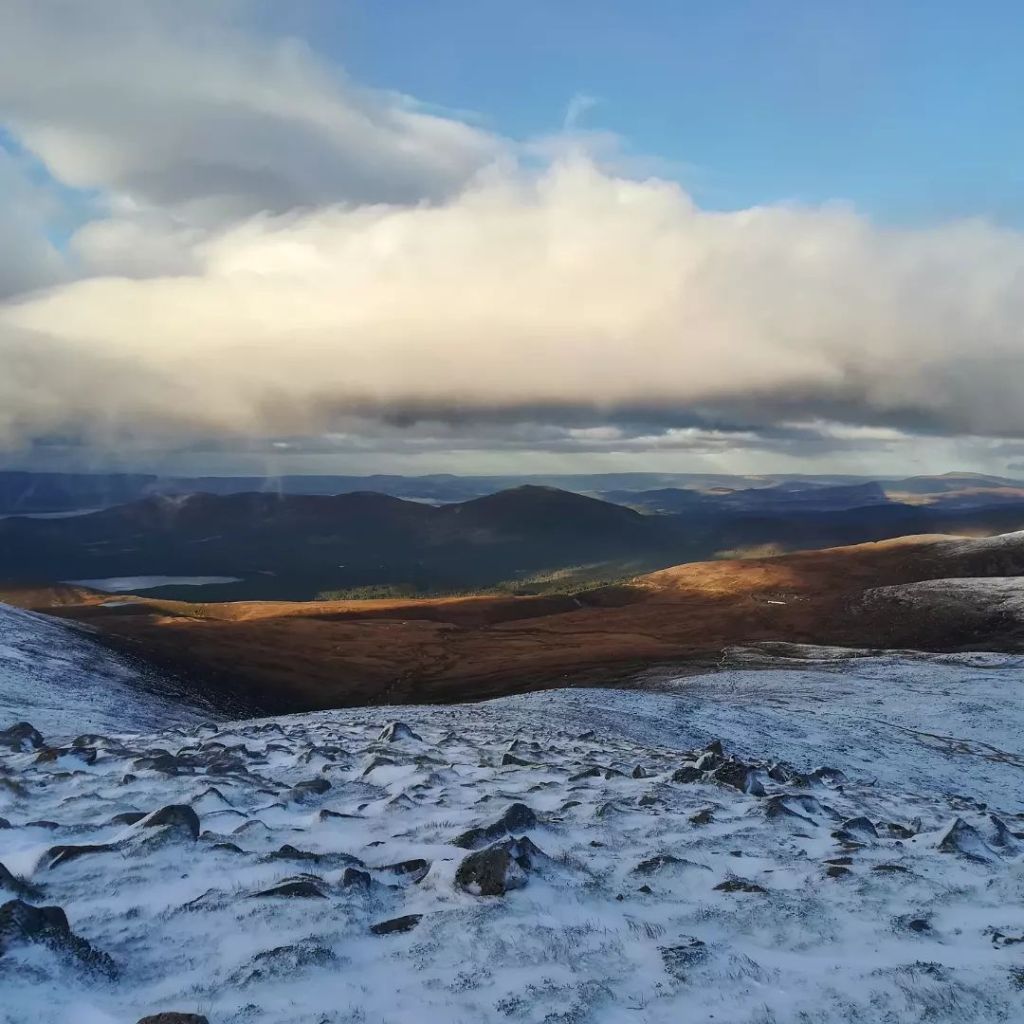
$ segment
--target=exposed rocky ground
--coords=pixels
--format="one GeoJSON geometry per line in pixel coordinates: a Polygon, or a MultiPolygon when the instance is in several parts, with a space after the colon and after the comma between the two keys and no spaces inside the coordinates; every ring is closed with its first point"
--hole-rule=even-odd
{"type": "Polygon", "coordinates": [[[1015,1021],[1024,1013],[1024,810],[1020,658],[998,657],[846,659],[821,650],[805,655],[813,671],[730,672],[681,682],[663,694],[572,689],[449,708],[364,709],[227,724],[185,723],[152,735],[45,736],[25,725],[0,735],[0,981],[2,1021],[128,1023],[162,1012],[195,1013],[214,1023],[712,1021],[742,1024],[860,1021],[1015,1021]]]}

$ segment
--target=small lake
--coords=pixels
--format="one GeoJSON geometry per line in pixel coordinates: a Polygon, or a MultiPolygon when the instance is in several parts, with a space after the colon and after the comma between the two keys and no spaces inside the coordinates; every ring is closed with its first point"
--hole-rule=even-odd
{"type": "Polygon", "coordinates": [[[91,579],[63,580],[67,584],[81,586],[108,593],[131,593],[171,586],[205,586],[241,582],[241,578],[228,576],[183,576],[154,575],[150,576],[131,576],[91,579]]]}

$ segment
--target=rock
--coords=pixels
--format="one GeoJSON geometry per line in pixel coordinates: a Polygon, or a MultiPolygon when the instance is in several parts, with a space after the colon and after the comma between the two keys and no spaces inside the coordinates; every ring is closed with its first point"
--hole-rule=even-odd
{"type": "Polygon", "coordinates": [[[117,970],[113,960],[106,954],[93,948],[86,940],[74,934],[71,930],[64,910],[58,906],[36,907],[16,898],[0,906],[0,957],[15,946],[25,944],[41,944],[59,954],[69,956],[85,967],[111,977],[116,976],[117,970]]]}
{"type": "Polygon", "coordinates": [[[419,883],[429,871],[430,863],[424,859],[418,858],[373,868],[372,870],[389,873],[401,876],[408,876],[413,883],[419,883]]]}
{"type": "Polygon", "coordinates": [[[740,892],[747,893],[764,893],[768,891],[761,886],[749,880],[738,878],[733,878],[724,881],[713,887],[715,891],[720,891],[730,893],[740,892]]]}
{"type": "Polygon", "coordinates": [[[453,845],[469,850],[480,848],[516,831],[522,831],[536,827],[538,823],[536,815],[531,808],[522,803],[514,803],[508,807],[502,816],[491,824],[467,830],[452,841],[453,845]]]}
{"type": "Polygon", "coordinates": [[[724,756],[724,747],[721,739],[716,739],[709,744],[704,748],[704,752],[713,754],[720,757],[724,756]]]}
{"type": "Polygon", "coordinates": [[[209,1024],[208,1018],[204,1015],[182,1012],[166,1011],[141,1018],[136,1024],[209,1024]]]}
{"type": "Polygon", "coordinates": [[[294,800],[302,801],[312,796],[322,795],[331,789],[331,783],[324,778],[320,777],[300,782],[294,785],[289,792],[290,798],[294,800]]]}
{"type": "Polygon", "coordinates": [[[698,826],[706,826],[714,821],[713,808],[709,807],[705,807],[688,818],[691,825],[698,826]]]}
{"type": "Polygon", "coordinates": [[[711,751],[706,751],[697,758],[694,764],[695,768],[703,772],[712,770],[718,767],[722,762],[721,756],[711,751]]]}
{"type": "Polygon", "coordinates": [[[647,778],[649,774],[645,768],[642,765],[638,764],[634,766],[631,772],[631,777],[635,779],[640,779],[647,778]]]}
{"type": "Polygon", "coordinates": [[[849,876],[851,873],[849,867],[838,865],[829,865],[826,870],[826,877],[834,879],[840,879],[849,876]]]}
{"type": "Polygon", "coordinates": [[[596,767],[589,767],[569,777],[569,782],[579,781],[591,778],[597,778],[601,776],[601,770],[596,767]]]}
{"type": "Polygon", "coordinates": [[[377,738],[377,742],[394,742],[404,740],[412,740],[421,741],[421,737],[417,734],[407,725],[401,722],[396,721],[387,724],[382,730],[377,738]]]}
{"type": "Polygon", "coordinates": [[[418,914],[403,916],[374,924],[370,929],[374,935],[384,935],[402,933],[409,931],[419,923],[424,915],[418,914]]]}
{"type": "Polygon", "coordinates": [[[332,950],[311,940],[307,939],[291,945],[282,946],[263,951],[255,955],[246,966],[234,972],[229,979],[231,983],[242,986],[274,978],[291,977],[302,971],[317,967],[327,967],[337,963],[338,957],[332,950]]]}
{"type": "Polygon", "coordinates": [[[882,821],[876,827],[876,832],[882,836],[887,838],[900,839],[911,839],[916,833],[916,829],[892,822],[882,821]]]}
{"type": "Polygon", "coordinates": [[[137,824],[140,829],[161,827],[178,836],[194,840],[198,839],[200,832],[200,822],[196,813],[190,806],[183,804],[166,806],[143,817],[137,824]]]}
{"type": "Polygon", "coordinates": [[[10,829],[12,826],[9,820],[5,819],[7,818],[0,817],[0,829],[10,829]]]}
{"type": "Polygon", "coordinates": [[[908,873],[908,869],[902,865],[886,863],[875,865],[870,869],[874,872],[882,874],[891,874],[908,873]]]}
{"type": "Polygon", "coordinates": [[[509,753],[504,753],[500,761],[501,766],[534,767],[534,764],[509,753]]]}
{"type": "Polygon", "coordinates": [[[251,898],[270,897],[295,898],[311,898],[322,899],[326,897],[317,884],[323,881],[315,876],[300,876],[293,879],[286,880],[275,886],[254,893],[251,898]]]}
{"type": "Polygon", "coordinates": [[[372,883],[372,877],[365,871],[350,867],[344,870],[341,882],[342,887],[352,887],[369,888],[372,883]]]}
{"type": "Polygon", "coordinates": [[[976,829],[957,817],[948,827],[938,841],[937,848],[940,852],[960,855],[972,860],[983,862],[990,862],[995,859],[995,854],[987,845],[976,829]]]}
{"type": "Polygon", "coordinates": [[[771,819],[791,819],[799,821],[805,824],[815,825],[819,824],[809,815],[825,815],[828,811],[813,797],[800,794],[777,794],[768,798],[764,805],[766,816],[771,819]]]}
{"type": "Polygon", "coordinates": [[[188,767],[187,763],[178,759],[166,751],[158,751],[152,754],[138,758],[133,762],[132,767],[137,770],[151,770],[165,775],[172,776],[178,775],[182,769],[188,767]]]}
{"type": "Polygon", "coordinates": [[[755,770],[741,762],[731,761],[724,764],[714,770],[709,777],[716,782],[729,786],[749,795],[758,796],[765,796],[765,790],[759,779],[755,770]]]}
{"type": "Polygon", "coordinates": [[[20,722],[0,732],[0,746],[16,752],[28,752],[42,748],[45,742],[42,735],[28,722],[20,722]]]}
{"type": "Polygon", "coordinates": [[[111,852],[117,848],[115,844],[89,844],[85,845],[59,845],[49,848],[43,858],[46,864],[46,868],[50,870],[83,856],[93,854],[111,852]]]}
{"type": "Polygon", "coordinates": [[[819,782],[831,787],[838,787],[846,782],[847,778],[841,770],[825,766],[822,766],[815,769],[811,772],[809,777],[811,780],[819,782]]]}
{"type": "Polygon", "coordinates": [[[146,817],[146,812],[140,812],[130,811],[120,813],[115,815],[108,820],[107,824],[130,826],[136,824],[146,817]]]}
{"type": "Polygon", "coordinates": [[[35,891],[33,887],[16,876],[0,861],[0,892],[5,892],[17,896],[27,896],[34,895],[35,891]]]}
{"type": "Polygon", "coordinates": [[[528,873],[544,855],[526,836],[518,839],[512,838],[472,853],[463,860],[456,871],[455,882],[457,886],[474,895],[483,896],[501,896],[514,889],[523,887],[527,883],[528,873]]]}
{"type": "Polygon", "coordinates": [[[702,870],[710,870],[704,865],[677,857],[671,854],[658,854],[641,862],[631,870],[634,874],[651,875],[664,869],[673,867],[686,868],[696,868],[702,870]]]}
{"type": "Polygon", "coordinates": [[[874,824],[866,817],[860,816],[843,821],[842,830],[848,833],[864,838],[877,838],[878,834],[874,824]]]}
{"type": "Polygon", "coordinates": [[[1019,847],[1015,836],[1003,820],[995,814],[989,814],[989,827],[987,831],[986,839],[989,845],[1006,854],[1013,854],[1017,852],[1019,847]]]}
{"type": "Polygon", "coordinates": [[[686,765],[674,772],[671,778],[673,782],[682,783],[694,783],[704,780],[704,773],[692,765],[686,765]]]}
{"type": "Polygon", "coordinates": [[[35,759],[36,764],[55,763],[59,758],[68,757],[87,765],[94,764],[98,756],[96,749],[86,748],[62,747],[57,748],[47,747],[38,752],[35,759]]]}

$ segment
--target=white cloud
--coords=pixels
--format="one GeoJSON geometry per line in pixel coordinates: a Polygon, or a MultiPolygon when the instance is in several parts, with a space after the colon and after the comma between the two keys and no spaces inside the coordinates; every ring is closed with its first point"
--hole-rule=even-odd
{"type": "MultiPolygon", "coordinates": [[[[516,165],[514,144],[395,96],[359,89],[297,42],[261,38],[226,16],[246,5],[112,1],[102,5],[16,0],[0,7],[0,98],[9,130],[64,184],[93,191],[102,216],[78,230],[68,248],[86,277],[0,307],[0,443],[13,448],[41,436],[87,434],[97,445],[350,431],[353,436],[415,434],[409,423],[462,423],[486,422],[493,447],[530,435],[501,424],[537,424],[536,446],[627,449],[785,442],[793,423],[815,423],[824,442],[850,443],[829,421],[883,433],[917,428],[952,434],[1024,436],[1024,407],[1017,394],[1024,363],[1024,236],[974,220],[916,231],[879,228],[847,207],[766,206],[726,213],[700,210],[678,184],[624,172],[621,158],[594,164],[579,146],[608,147],[606,135],[575,132],[527,145],[525,166],[548,161],[540,173],[516,165]]],[[[0,296],[55,282],[65,270],[28,203],[0,203],[0,296]]]]}
{"type": "MultiPolygon", "coordinates": [[[[1024,237],[974,221],[928,230],[879,230],[847,208],[763,207],[731,213],[701,212],[675,184],[614,179],[582,160],[557,165],[539,178],[493,172],[442,206],[327,208],[275,217],[257,217],[211,235],[195,251],[196,273],[140,281],[119,277],[81,281],[0,310],[0,331],[30,333],[68,354],[90,382],[88,402],[101,405],[103,427],[179,429],[249,434],[318,432],[347,417],[477,415],[558,420],[565,410],[697,410],[702,416],[755,425],[818,417],[864,424],[921,425],[952,432],[1024,434],[1024,408],[1018,400],[1024,317],[1024,237]],[[107,381],[111,365],[136,378],[130,402],[115,395],[107,381]]],[[[68,430],[83,413],[80,402],[48,401],[49,429],[68,430]]],[[[15,410],[35,399],[11,393],[2,404],[15,410]]]]}
{"type": "Polygon", "coordinates": [[[496,158],[502,146],[493,136],[456,120],[425,113],[398,97],[362,89],[316,57],[300,40],[264,38],[244,30],[229,17],[239,5],[195,0],[107,0],[97,5],[68,0],[13,0],[0,6],[0,110],[23,144],[42,159],[56,178],[72,187],[109,192],[143,209],[154,206],[199,223],[219,223],[249,214],[339,202],[410,202],[439,199],[458,189],[476,169],[496,158]]]}

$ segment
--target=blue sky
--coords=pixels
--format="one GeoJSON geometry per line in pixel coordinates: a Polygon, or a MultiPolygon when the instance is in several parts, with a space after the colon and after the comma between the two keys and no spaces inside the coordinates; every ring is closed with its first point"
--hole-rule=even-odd
{"type": "Polygon", "coordinates": [[[924,223],[965,215],[982,215],[1017,225],[1024,222],[1024,9],[1010,0],[969,4],[952,0],[737,2],[574,0],[518,0],[514,3],[449,0],[313,4],[301,1],[271,9],[269,23],[304,36],[361,81],[458,110],[473,110],[493,129],[520,138],[557,131],[574,94],[597,99],[580,124],[621,134],[633,151],[677,164],[676,174],[705,206],[734,208],[783,198],[812,203],[845,198],[874,216],[900,223],[924,223]]]}

